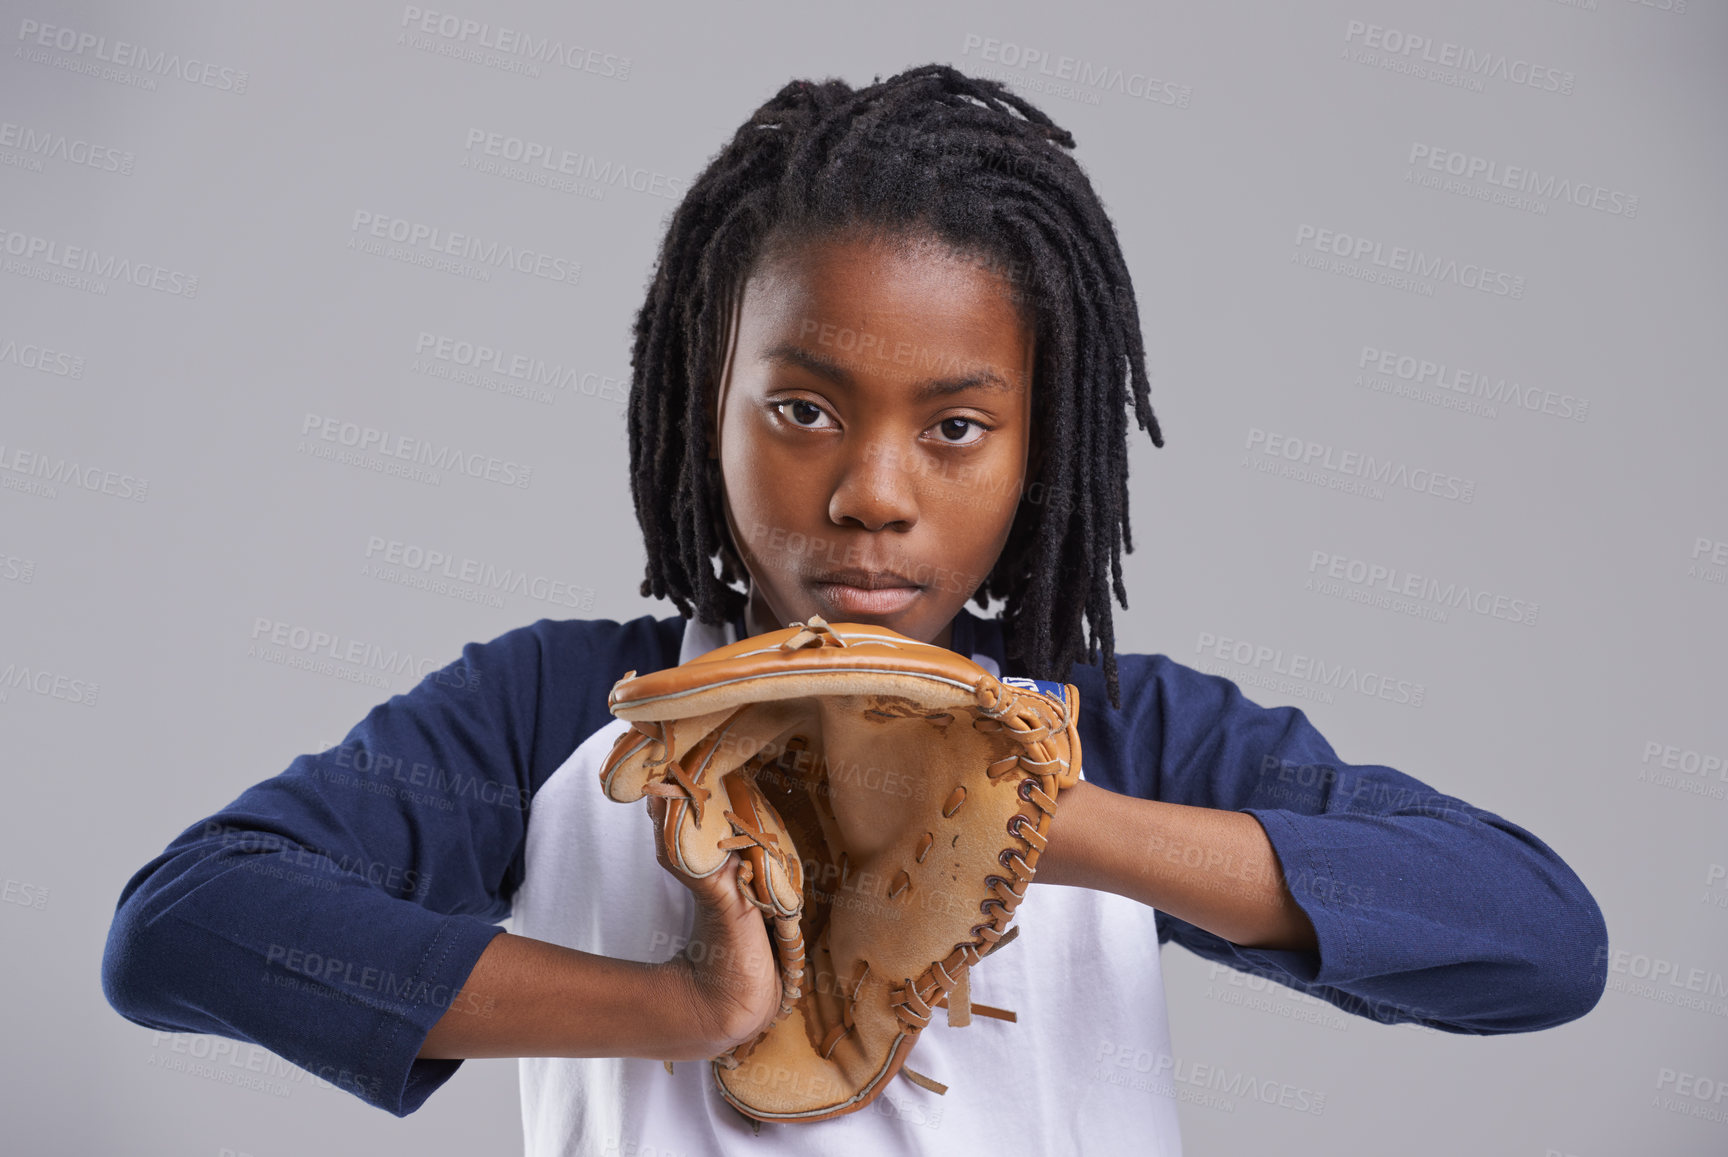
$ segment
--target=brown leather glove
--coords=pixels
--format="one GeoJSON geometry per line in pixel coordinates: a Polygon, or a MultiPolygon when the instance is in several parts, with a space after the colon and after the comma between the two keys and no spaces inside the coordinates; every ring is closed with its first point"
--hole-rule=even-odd
{"type": "MultiPolygon", "coordinates": [[[[967,971],[1008,938],[1015,909],[1033,876],[1060,791],[1079,779],[1078,692],[1073,686],[994,677],[964,656],[881,627],[811,620],[714,650],[681,666],[618,681],[608,702],[615,716],[632,721],[600,769],[603,788],[612,800],[665,796],[664,845],[675,869],[699,878],[720,870],[737,850],[739,884],[768,921],[781,971],[781,1013],[759,1036],[713,1059],[714,1072],[723,1097],[747,1116],[764,1121],[816,1121],[867,1106],[897,1073],[937,1007],[947,1006],[950,1024],[966,1023],[971,1011],[1012,1019],[1012,1014],[968,1002],[967,971]]],[[[940,1093],[945,1087],[905,1070],[911,1080],[940,1093]]]]}

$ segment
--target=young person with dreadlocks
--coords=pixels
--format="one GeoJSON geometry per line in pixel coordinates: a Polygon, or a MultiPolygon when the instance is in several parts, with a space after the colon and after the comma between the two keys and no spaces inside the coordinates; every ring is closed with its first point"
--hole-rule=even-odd
{"type": "Polygon", "coordinates": [[[695,182],[672,218],[636,329],[629,425],[632,493],[648,550],[643,595],[672,600],[678,617],[535,622],[483,645],[369,714],[336,749],[305,756],[182,835],[126,885],[109,940],[103,984],[116,1009],[142,1025],[252,1040],[399,1116],[413,1111],[469,1057],[520,1056],[527,1144],[533,1153],[1052,1151],[1180,1151],[1158,944],[1172,939],[1209,960],[1265,975],[1368,1018],[1480,1034],[1537,1030],[1584,1015],[1602,993],[1591,952],[1606,939],[1598,907],[1562,859],[1526,830],[1384,766],[1345,764],[1300,710],[1255,705],[1231,683],[1156,655],[1115,654],[1111,597],[1126,606],[1128,409],[1157,446],[1136,303],[1114,230],[1060,126],[1006,88],[932,64],[856,90],[838,81],[790,83],[757,111],[695,182]],[[606,693],[623,672],[656,670],[812,615],[877,624],[957,651],[993,671],[1077,683],[1086,781],[1065,795],[1017,922],[1027,932],[979,978],[1017,1003],[1019,1023],[926,1028],[918,1061],[954,1085],[947,1097],[895,1085],[866,1110],[812,1125],[750,1126],[719,1099],[699,1061],[750,1037],[774,1013],[779,989],[762,921],[724,871],[698,882],[664,872],[637,810],[606,802],[593,774],[619,732],[606,693]]]}

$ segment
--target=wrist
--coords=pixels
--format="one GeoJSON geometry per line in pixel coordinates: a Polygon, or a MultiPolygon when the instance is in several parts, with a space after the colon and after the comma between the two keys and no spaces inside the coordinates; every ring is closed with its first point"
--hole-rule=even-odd
{"type": "Polygon", "coordinates": [[[701,1012],[702,1001],[690,962],[681,954],[664,962],[651,965],[647,980],[648,996],[643,1008],[651,1016],[653,1048],[644,1050],[643,1055],[651,1055],[656,1059],[678,1061],[707,1059],[722,1050],[710,1047],[701,1012]]]}
{"type": "Polygon", "coordinates": [[[1034,882],[1080,886],[1091,886],[1095,866],[1098,838],[1109,829],[1106,819],[1100,814],[1104,801],[1114,793],[1083,780],[1072,787],[1061,791],[1046,834],[1047,843],[1037,862],[1034,882]]]}

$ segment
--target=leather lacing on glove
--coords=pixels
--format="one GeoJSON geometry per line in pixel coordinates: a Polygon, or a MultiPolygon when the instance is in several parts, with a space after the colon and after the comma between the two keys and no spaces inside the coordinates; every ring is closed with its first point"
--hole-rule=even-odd
{"type": "MultiPolygon", "coordinates": [[[[810,1039],[816,1055],[826,1062],[857,1027],[853,1011],[867,999],[873,1019],[890,1010],[904,1035],[916,1037],[942,1007],[952,1028],[971,1024],[971,1013],[1015,1022],[1015,1012],[970,1001],[969,972],[980,960],[1012,941],[1020,930],[1011,923],[1045,848],[1058,794],[1077,779],[1079,755],[1067,700],[978,672],[970,706],[921,707],[914,701],[884,696],[863,713],[892,727],[896,720],[926,718],[941,731],[965,713],[976,732],[1010,732],[1014,752],[984,766],[991,784],[1012,783],[1022,807],[1006,817],[1004,845],[996,856],[1002,872],[982,877],[981,920],[945,956],[929,962],[915,978],[880,975],[870,959],[856,956],[849,975],[822,981],[809,995],[826,994],[834,1020],[810,1039]]],[[[832,960],[827,910],[822,887],[837,870],[841,892],[856,874],[845,853],[812,861],[827,864],[820,881],[806,881],[800,849],[782,840],[784,797],[764,799],[756,776],[772,776],[771,759],[797,758],[810,748],[807,737],[792,735],[778,751],[759,751],[725,779],[724,800],[703,781],[707,760],[730,724],[693,716],[688,725],[710,730],[678,759],[668,758],[677,748],[677,720],[633,719],[641,740],[632,746],[621,736],[610,767],[648,747],[641,759],[654,778],[639,785],[640,794],[685,801],[700,828],[713,805],[731,804],[720,813],[732,833],[709,846],[737,855],[736,879],[744,897],[761,912],[774,937],[783,997],[771,1028],[713,1059],[715,1068],[734,1071],[805,996],[808,968],[803,922],[815,911],[823,914],[811,930],[818,961],[832,960]],[[772,870],[789,878],[795,902],[767,883],[772,870]],[[770,811],[767,819],[758,811],[758,800],[770,811]],[[807,899],[806,887],[817,887],[814,900],[807,899]]],[[[850,624],[852,644],[814,616],[769,650],[744,651],[743,657],[872,644],[857,654],[880,651],[883,641],[876,631],[850,624]]],[[[902,868],[888,876],[877,897],[901,903],[925,878],[902,868]]],[[[967,808],[967,786],[955,786],[938,808],[942,821],[952,821],[967,808]]],[[[922,867],[937,841],[938,826],[908,845],[915,867],[922,867]]],[[[900,1063],[898,1073],[924,1089],[943,1095],[948,1087],[900,1063]]],[[[990,792],[992,802],[973,804],[999,815],[1006,800],[990,792]]],[[[819,812],[834,820],[825,795],[811,797],[819,812]]],[[[809,789],[810,775],[779,770],[809,789]]],[[[602,784],[613,794],[607,768],[602,770],[602,784]]],[[[764,1118],[747,1112],[755,1127],[764,1118]]],[[[892,864],[871,869],[889,873],[892,864]]]]}
{"type": "MultiPolygon", "coordinates": [[[[969,1001],[969,968],[1016,938],[1020,928],[1008,926],[1034,875],[1039,856],[1047,844],[1047,829],[1056,807],[1055,799],[1033,777],[1053,777],[1067,771],[1068,763],[1044,747],[1053,732],[1067,729],[1067,708],[1054,727],[1043,722],[1041,711],[1023,709],[1021,697],[1002,684],[980,686],[977,701],[982,718],[973,719],[974,728],[982,731],[1010,729],[1025,746],[1019,755],[1006,757],[986,768],[993,783],[1024,769],[1029,775],[1018,787],[1019,797],[1037,807],[1039,814],[1036,826],[1029,826],[1025,814],[1016,812],[1007,823],[1007,833],[1022,842],[1024,850],[1004,849],[997,858],[1013,879],[991,875],[984,881],[991,895],[980,902],[980,911],[993,918],[970,929],[975,940],[957,944],[945,960],[934,962],[916,984],[908,977],[892,994],[893,1008],[904,1025],[921,1029],[929,1024],[934,1007],[947,1007],[950,1027],[969,1025],[971,1013],[1016,1022],[1015,1012],[969,1001]]],[[[900,1072],[911,1082],[942,1095],[948,1087],[903,1065],[900,1072]]],[[[942,807],[943,818],[952,818],[965,803],[965,787],[957,787],[942,807]]],[[[917,853],[920,862],[934,840],[927,832],[917,853]]]]}
{"type": "MultiPolygon", "coordinates": [[[[1020,929],[1009,924],[1034,875],[1057,802],[1033,777],[1054,777],[1067,771],[1069,763],[1043,747],[1053,734],[1067,730],[1067,708],[1053,726],[1044,722],[1041,710],[1024,707],[1025,699],[1002,684],[981,686],[978,692],[979,717],[971,722],[977,731],[1011,730],[1024,747],[1019,755],[1005,757],[986,767],[993,783],[1022,770],[1029,774],[1019,785],[1018,795],[1039,810],[1036,827],[1020,812],[1007,822],[1007,832],[1023,845],[1022,850],[1004,849],[997,858],[1012,879],[991,875],[984,881],[991,895],[980,902],[980,911],[992,919],[970,928],[975,940],[956,944],[947,959],[934,962],[918,979],[904,978],[889,991],[889,1002],[899,1020],[908,1028],[921,1030],[929,1025],[936,1008],[946,1008],[950,1027],[969,1026],[972,1013],[1016,1023],[1016,1012],[970,1001],[968,969],[1015,938],[1020,929]]],[[[826,1059],[855,1026],[853,1010],[871,977],[870,962],[860,960],[852,980],[842,991],[842,1019],[826,1033],[817,1051],[826,1059]]],[[[720,847],[761,846],[778,858],[784,855],[772,833],[745,826],[731,811],[725,814],[740,834],[720,847]]],[[[781,646],[786,650],[825,645],[845,646],[819,619],[781,646]]],[[[949,1087],[903,1064],[899,1072],[912,1083],[942,1096],[949,1087]]],[[[745,897],[773,920],[777,935],[785,923],[797,934],[797,922],[787,920],[746,889],[745,897]]],[[[952,819],[966,803],[966,789],[960,785],[947,797],[941,810],[943,818],[952,819]]],[[[911,886],[909,874],[901,870],[890,883],[887,898],[895,900],[911,886]]],[[[748,1043],[718,1057],[721,1066],[731,1069],[750,1054],[748,1043]]],[[[934,833],[924,833],[914,858],[921,864],[934,842],[934,833]]],[[[794,988],[781,1007],[782,1014],[789,1013],[800,992],[794,988]]],[[[807,741],[797,736],[786,745],[790,751],[803,751],[807,741]]],[[[748,864],[743,864],[738,879],[743,886],[753,878],[748,864]]],[[[841,854],[841,889],[847,881],[847,859],[841,854]]],[[[798,960],[804,963],[802,936],[797,935],[798,960]]]]}

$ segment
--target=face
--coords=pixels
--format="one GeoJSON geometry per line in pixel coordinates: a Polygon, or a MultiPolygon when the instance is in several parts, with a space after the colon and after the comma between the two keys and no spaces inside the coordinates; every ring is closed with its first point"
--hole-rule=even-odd
{"type": "Polygon", "coordinates": [[[951,620],[992,570],[1007,539],[1027,479],[1034,341],[998,276],[938,243],[834,238],[783,249],[759,262],[740,298],[713,415],[730,531],[752,579],[747,627],[759,634],[817,614],[828,620],[881,625],[920,640],[949,646],[951,620]]]}

